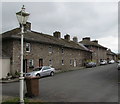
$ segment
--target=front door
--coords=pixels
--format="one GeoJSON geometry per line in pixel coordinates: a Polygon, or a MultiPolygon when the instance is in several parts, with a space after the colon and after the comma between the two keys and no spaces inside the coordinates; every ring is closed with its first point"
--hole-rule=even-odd
{"type": "Polygon", "coordinates": [[[39,59],[39,67],[43,66],[43,59],[39,59]]]}
{"type": "Polygon", "coordinates": [[[23,72],[26,73],[27,73],[27,59],[24,59],[23,62],[23,72]]]}
{"type": "Polygon", "coordinates": [[[78,66],[77,65],[76,58],[74,61],[74,67],[78,66]]]}

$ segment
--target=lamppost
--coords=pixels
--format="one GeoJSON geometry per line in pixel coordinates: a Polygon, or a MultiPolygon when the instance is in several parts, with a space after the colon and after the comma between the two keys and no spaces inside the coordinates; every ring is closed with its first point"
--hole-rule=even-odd
{"type": "Polygon", "coordinates": [[[22,11],[17,12],[16,15],[21,28],[21,67],[19,81],[20,79],[20,104],[24,104],[24,83],[23,70],[23,39],[24,29],[24,25],[25,25],[30,14],[25,12],[25,9],[24,4],[21,10],[22,11]]]}

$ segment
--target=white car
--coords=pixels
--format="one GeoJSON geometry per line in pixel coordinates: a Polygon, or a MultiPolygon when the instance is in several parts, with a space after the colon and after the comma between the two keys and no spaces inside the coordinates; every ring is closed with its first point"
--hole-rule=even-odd
{"type": "Polygon", "coordinates": [[[100,65],[106,65],[107,63],[107,61],[105,60],[101,60],[100,65]]]}
{"type": "Polygon", "coordinates": [[[118,70],[120,70],[120,61],[117,66],[118,70]]]}
{"type": "Polygon", "coordinates": [[[109,64],[112,64],[116,62],[113,60],[111,60],[110,59],[109,64]]]}
{"type": "Polygon", "coordinates": [[[29,75],[29,77],[33,77],[37,76],[41,77],[50,75],[53,76],[55,72],[55,68],[53,68],[49,66],[44,66],[36,68],[31,72],[29,72],[25,74],[27,78],[29,75]]]}

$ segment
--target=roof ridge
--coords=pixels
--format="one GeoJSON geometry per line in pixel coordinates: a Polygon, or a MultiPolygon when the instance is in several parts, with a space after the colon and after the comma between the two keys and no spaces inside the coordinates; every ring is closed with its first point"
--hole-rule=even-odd
{"type": "Polygon", "coordinates": [[[84,40],[83,40],[79,42],[85,44],[86,43],[90,43],[88,44],[86,45],[91,45],[101,47],[107,49],[107,48],[99,44],[92,41],[84,40]],[[93,44],[90,44],[91,43],[93,44]]]}
{"type": "MultiPolygon", "coordinates": [[[[46,34],[37,32],[32,30],[30,31],[25,32],[24,39],[31,41],[41,42],[42,43],[51,44],[58,45],[62,47],[70,48],[84,50],[86,51],[86,49],[78,44],[70,40],[71,41],[66,40],[62,38],[59,39],[51,35],[46,34]]],[[[15,30],[19,29],[20,31],[20,28],[16,28],[12,30],[4,33],[5,34],[7,35],[4,35],[3,40],[5,38],[9,38],[20,39],[21,38],[19,34],[18,33],[20,32],[15,30]]]]}

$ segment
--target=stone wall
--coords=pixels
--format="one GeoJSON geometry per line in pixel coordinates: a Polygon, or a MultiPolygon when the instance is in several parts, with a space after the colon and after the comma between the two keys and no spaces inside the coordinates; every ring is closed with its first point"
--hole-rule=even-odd
{"type": "Polygon", "coordinates": [[[107,53],[106,49],[94,46],[90,46],[89,48],[93,51],[92,56],[92,60],[96,61],[99,65],[100,60],[102,59],[103,60],[107,60],[107,53]]]}
{"type": "MultiPolygon", "coordinates": [[[[48,66],[50,65],[50,59],[51,61],[51,66],[57,68],[55,69],[67,70],[81,67],[82,66],[83,66],[86,59],[91,59],[91,54],[90,52],[74,49],[67,48],[53,45],[37,43],[35,42],[24,42],[24,59],[28,60],[27,61],[27,72],[32,71],[32,68],[29,68],[29,60],[33,59],[33,65],[34,67],[38,67],[39,65],[39,59],[43,59],[43,65],[48,66]],[[26,43],[30,43],[30,52],[26,52],[26,43]],[[62,65],[62,61],[63,59],[63,63],[62,65]],[[52,52],[49,51],[52,50],[52,52]],[[51,50],[50,48],[51,46],[51,50]]],[[[21,47],[20,49],[21,45],[20,40],[14,40],[12,43],[12,47],[14,47],[10,49],[12,49],[12,53],[11,68],[13,75],[16,71],[20,71],[20,57],[21,47]]],[[[9,47],[9,44],[7,44],[7,47],[9,47]]],[[[6,48],[6,44],[4,44],[5,46],[6,48]]]]}

